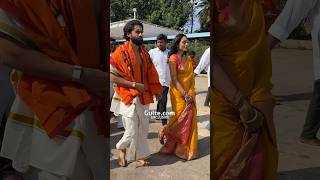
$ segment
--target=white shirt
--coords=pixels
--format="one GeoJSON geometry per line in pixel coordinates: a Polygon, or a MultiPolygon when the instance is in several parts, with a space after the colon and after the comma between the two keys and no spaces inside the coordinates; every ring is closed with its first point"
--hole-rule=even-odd
{"type": "Polygon", "coordinates": [[[197,66],[194,71],[194,73],[199,74],[205,69],[208,75],[208,87],[210,87],[210,48],[207,48],[203,54],[197,66]]]}
{"type": "Polygon", "coordinates": [[[269,30],[269,33],[281,41],[283,41],[287,39],[289,35],[298,25],[304,18],[309,17],[312,23],[312,32],[311,30],[313,49],[313,58],[314,72],[315,80],[320,79],[320,51],[319,47],[320,41],[320,0],[287,0],[286,4],[283,10],[269,30]]]}
{"type": "Polygon", "coordinates": [[[167,49],[164,51],[162,51],[158,48],[154,48],[149,51],[149,53],[153,63],[154,64],[159,76],[159,80],[162,86],[164,86],[169,87],[170,81],[170,72],[168,62],[168,56],[169,50],[167,49]]]}

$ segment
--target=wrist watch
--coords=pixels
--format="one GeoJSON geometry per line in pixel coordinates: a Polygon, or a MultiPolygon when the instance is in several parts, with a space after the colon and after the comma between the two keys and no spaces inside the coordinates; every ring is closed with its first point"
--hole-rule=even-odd
{"type": "Polygon", "coordinates": [[[136,82],[133,82],[132,87],[136,88],[134,87],[136,87],[136,82]]]}
{"type": "Polygon", "coordinates": [[[78,65],[74,65],[73,67],[72,78],[73,81],[79,81],[81,77],[82,71],[82,67],[78,65]]]}

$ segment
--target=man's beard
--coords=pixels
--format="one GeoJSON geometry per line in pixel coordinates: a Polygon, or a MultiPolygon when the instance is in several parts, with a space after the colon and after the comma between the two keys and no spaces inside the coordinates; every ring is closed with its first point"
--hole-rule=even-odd
{"type": "Polygon", "coordinates": [[[139,46],[143,44],[143,38],[131,38],[131,41],[135,44],[139,46]]]}

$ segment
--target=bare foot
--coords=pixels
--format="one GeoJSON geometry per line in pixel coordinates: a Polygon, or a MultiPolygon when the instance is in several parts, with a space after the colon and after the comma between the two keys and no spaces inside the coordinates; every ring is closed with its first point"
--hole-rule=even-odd
{"type": "Polygon", "coordinates": [[[320,146],[320,139],[316,138],[309,139],[301,137],[300,138],[300,142],[306,144],[316,146],[320,146]]]}
{"type": "Polygon", "coordinates": [[[127,162],[125,158],[126,154],[126,149],[121,149],[123,150],[119,150],[119,155],[118,162],[119,166],[124,167],[128,166],[127,165],[127,162]]]}
{"type": "Polygon", "coordinates": [[[141,166],[147,166],[151,163],[149,161],[143,160],[137,160],[137,161],[140,165],[141,166]]]}

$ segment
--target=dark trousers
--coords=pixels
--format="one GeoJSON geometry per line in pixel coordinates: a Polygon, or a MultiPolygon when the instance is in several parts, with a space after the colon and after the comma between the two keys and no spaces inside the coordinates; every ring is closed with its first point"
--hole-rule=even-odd
{"type": "Polygon", "coordinates": [[[307,114],[305,123],[303,129],[302,134],[301,132],[301,137],[305,138],[310,139],[316,138],[316,135],[320,127],[320,80],[316,80],[314,84],[314,88],[312,98],[310,102],[307,114]]]}
{"type": "MultiPolygon", "coordinates": [[[[157,112],[164,113],[162,112],[166,112],[167,98],[167,96],[169,88],[170,87],[162,86],[163,87],[162,98],[162,99],[158,101],[157,108],[157,112]]],[[[167,124],[167,120],[165,117],[163,120],[162,118],[162,123],[163,125],[167,124]]]]}
{"type": "Polygon", "coordinates": [[[210,88],[209,86],[208,89],[205,100],[204,105],[205,106],[210,106],[210,91],[211,93],[210,88]]]}

